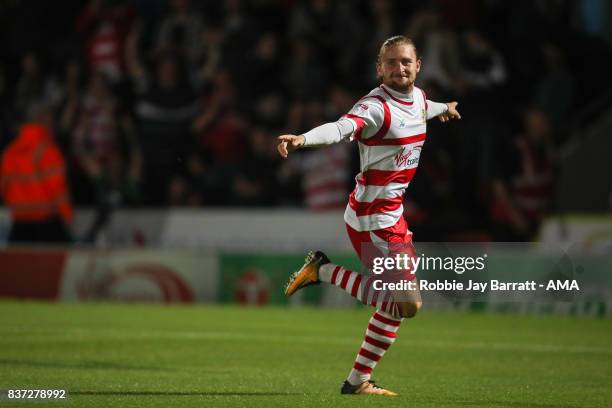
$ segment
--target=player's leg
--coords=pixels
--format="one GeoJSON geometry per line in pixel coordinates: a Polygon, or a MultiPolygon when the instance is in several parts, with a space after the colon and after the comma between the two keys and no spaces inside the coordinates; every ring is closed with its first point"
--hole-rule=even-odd
{"type": "Polygon", "coordinates": [[[351,370],[341,389],[341,393],[346,394],[374,394],[390,396],[398,395],[381,387],[370,388],[372,387],[363,388],[365,384],[371,383],[371,373],[387,351],[395,341],[398,330],[403,320],[381,310],[377,310],[370,319],[367,326],[364,340],[361,345],[351,370]]]}
{"type": "Polygon", "coordinates": [[[392,291],[391,294],[397,311],[396,316],[403,318],[413,318],[421,308],[423,304],[420,292],[418,285],[418,281],[413,273],[409,271],[398,271],[399,279],[415,282],[412,287],[401,291],[392,291]]]}
{"type": "Polygon", "coordinates": [[[421,309],[422,305],[422,302],[418,301],[419,302],[398,302],[400,316],[404,318],[412,318],[416,316],[417,312],[421,309]]]}
{"type": "MultiPolygon", "coordinates": [[[[365,275],[345,268],[340,265],[333,264],[324,253],[318,251],[308,255],[303,266],[292,275],[285,291],[286,296],[290,296],[299,289],[322,282],[326,282],[339,287],[358,300],[363,303],[375,307],[396,317],[400,317],[400,312],[389,291],[379,291],[374,289],[373,282],[379,277],[371,275],[365,275]]],[[[366,266],[371,265],[372,258],[378,256],[384,256],[371,241],[371,235],[370,231],[359,232],[347,225],[347,231],[357,254],[366,266]],[[362,247],[366,249],[362,253],[362,247]]]]}
{"type": "MultiPolygon", "coordinates": [[[[409,318],[414,317],[422,305],[421,297],[418,286],[414,285],[412,289],[381,294],[378,295],[390,298],[384,305],[394,305],[393,314],[381,308],[374,313],[368,323],[364,340],[357,355],[352,369],[343,387],[342,392],[353,390],[357,390],[365,384],[370,382],[371,373],[385,353],[394,342],[404,317],[409,318]]],[[[390,256],[397,254],[415,257],[416,253],[405,220],[401,219],[395,226],[382,230],[371,232],[370,241],[380,253],[390,256]]],[[[403,270],[386,272],[377,278],[390,283],[402,280],[416,282],[416,272],[409,268],[403,270]]],[[[396,395],[392,392],[384,390],[377,392],[381,395],[396,395]]],[[[359,250],[364,251],[363,247],[359,250]]]]}
{"type": "Polygon", "coordinates": [[[389,228],[372,232],[372,240],[380,249],[380,251],[391,257],[395,257],[399,255],[401,259],[408,259],[407,268],[396,270],[387,271],[382,277],[383,280],[390,283],[407,282],[412,282],[413,286],[401,291],[391,291],[391,297],[397,308],[396,317],[407,318],[411,318],[415,316],[422,306],[422,300],[416,277],[416,271],[413,267],[416,259],[416,250],[412,242],[412,235],[408,228],[407,224],[402,217],[395,226],[389,228]]]}
{"type": "Polygon", "coordinates": [[[376,310],[368,322],[364,340],[357,355],[353,366],[341,390],[344,394],[372,394],[392,396],[398,395],[381,387],[370,385],[372,372],[387,351],[395,341],[398,330],[404,318],[410,318],[414,317],[422,305],[418,288],[414,291],[406,292],[395,292],[394,296],[403,301],[397,301],[400,317],[388,313],[382,310],[376,310]]]}
{"type": "MultiPolygon", "coordinates": [[[[371,373],[386,351],[393,343],[402,320],[401,314],[411,317],[417,312],[413,310],[421,306],[411,298],[402,300],[403,310],[399,309],[399,304],[391,292],[375,290],[373,282],[381,277],[376,275],[364,275],[333,264],[321,251],[308,255],[302,268],[293,274],[285,292],[288,297],[301,288],[322,282],[326,282],[336,285],[365,304],[374,306],[378,309],[371,317],[366,330],[366,335],[349,376],[342,387],[341,392],[345,394],[380,395],[391,396],[398,395],[376,385],[370,379],[371,373]]],[[[373,258],[390,254],[388,242],[406,241],[407,227],[402,217],[398,224],[377,235],[369,231],[359,232],[347,225],[347,231],[354,248],[364,265],[371,267],[373,258]]]]}

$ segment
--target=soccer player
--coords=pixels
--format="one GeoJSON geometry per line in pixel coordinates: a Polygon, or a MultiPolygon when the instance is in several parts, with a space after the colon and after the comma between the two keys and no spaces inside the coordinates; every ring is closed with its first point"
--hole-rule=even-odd
{"type": "MultiPolygon", "coordinates": [[[[412,40],[403,36],[393,36],[381,45],[376,66],[377,76],[382,83],[354,105],[350,112],[335,122],[324,124],[300,135],[286,134],[278,137],[278,151],[285,159],[290,152],[302,147],[328,145],[347,140],[357,140],[360,154],[360,172],[356,178],[356,187],[350,195],[344,218],[351,243],[365,266],[371,268],[375,256],[415,255],[411,233],[403,216],[403,200],[405,191],[416,171],[422,146],[426,138],[426,120],[437,117],[443,122],[462,118],[456,108],[458,102],[438,103],[426,99],[425,93],[413,84],[422,64],[412,40]]],[[[404,318],[414,317],[422,304],[418,290],[392,291],[374,290],[373,283],[380,275],[367,276],[333,264],[323,252],[309,253],[303,266],[292,275],[285,291],[288,297],[303,287],[324,282],[338,286],[363,303],[377,308],[368,324],[365,337],[348,377],[341,387],[341,394],[377,395],[392,396],[398,395],[375,384],[370,378],[372,371],[396,338],[396,334],[404,318]]],[[[406,269],[385,272],[383,277],[392,281],[400,279],[415,280],[414,270],[406,269]]]]}

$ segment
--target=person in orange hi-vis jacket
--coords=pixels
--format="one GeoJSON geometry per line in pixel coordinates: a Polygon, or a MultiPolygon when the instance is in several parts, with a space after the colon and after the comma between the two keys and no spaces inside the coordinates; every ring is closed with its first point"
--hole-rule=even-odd
{"type": "Polygon", "coordinates": [[[18,137],[8,145],[2,154],[0,166],[0,194],[12,217],[12,226],[9,238],[9,242],[70,242],[68,227],[73,218],[73,209],[69,196],[66,175],[64,156],[54,141],[50,131],[43,121],[25,123],[20,129],[18,137]]]}

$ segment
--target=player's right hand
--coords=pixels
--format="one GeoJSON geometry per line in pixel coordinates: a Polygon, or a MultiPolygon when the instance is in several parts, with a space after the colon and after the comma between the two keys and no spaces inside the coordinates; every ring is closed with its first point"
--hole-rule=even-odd
{"type": "Polygon", "coordinates": [[[442,122],[447,122],[451,120],[452,119],[461,119],[461,116],[457,109],[458,102],[454,101],[446,103],[448,110],[439,116],[439,120],[442,122]]]}
{"type": "Polygon", "coordinates": [[[305,141],[305,137],[302,135],[298,135],[287,134],[277,137],[278,143],[277,148],[280,155],[284,158],[288,158],[288,153],[297,149],[304,145],[305,141]]]}

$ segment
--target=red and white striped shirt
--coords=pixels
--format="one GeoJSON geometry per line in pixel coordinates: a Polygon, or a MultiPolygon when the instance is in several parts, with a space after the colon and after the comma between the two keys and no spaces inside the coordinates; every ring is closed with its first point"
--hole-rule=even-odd
{"type": "Polygon", "coordinates": [[[348,114],[336,123],[324,125],[305,134],[305,146],[334,143],[344,139],[357,140],[359,145],[361,171],[356,177],[356,187],[350,195],[344,217],[347,224],[357,231],[371,231],[385,228],[395,225],[403,213],[403,200],[405,192],[416,171],[419,161],[421,150],[426,138],[426,120],[441,114],[447,109],[446,105],[428,101],[425,94],[421,89],[414,87],[411,95],[401,94],[381,85],[357,102],[348,114]]]}

